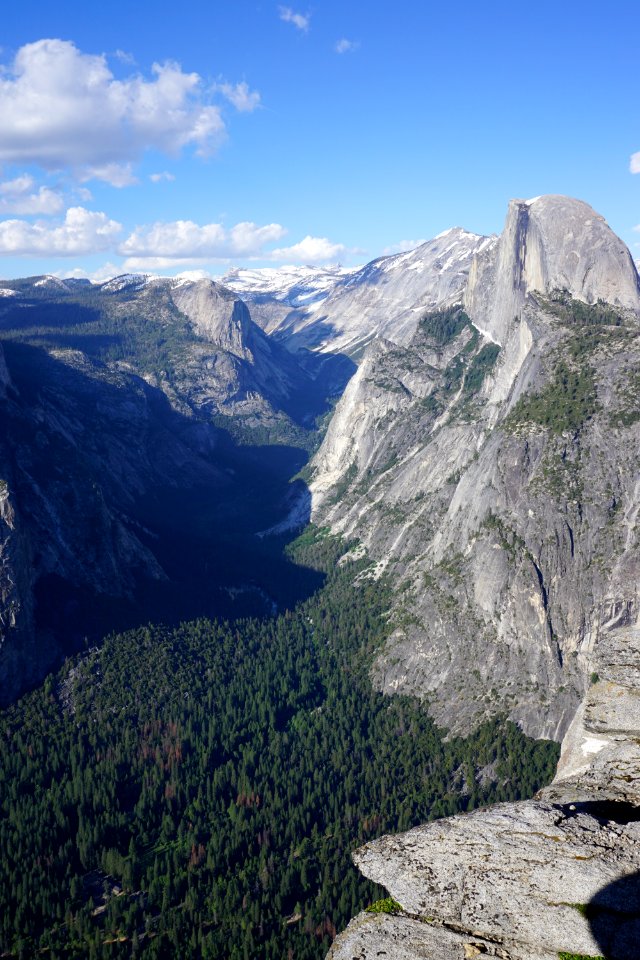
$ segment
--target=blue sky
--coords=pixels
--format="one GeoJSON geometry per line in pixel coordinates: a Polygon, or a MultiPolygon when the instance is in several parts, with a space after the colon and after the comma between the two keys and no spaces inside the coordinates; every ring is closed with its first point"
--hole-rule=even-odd
{"type": "Polygon", "coordinates": [[[282,4],[267,2],[124,3],[116,0],[101,5],[33,0],[4,14],[0,67],[0,277],[48,272],[100,277],[132,269],[171,274],[193,269],[219,274],[230,266],[334,262],[354,264],[433,236],[453,224],[481,233],[500,232],[509,198],[561,192],[587,200],[640,257],[640,140],[638,48],[640,4],[628,2],[444,3],[321,2],[282,4]]]}

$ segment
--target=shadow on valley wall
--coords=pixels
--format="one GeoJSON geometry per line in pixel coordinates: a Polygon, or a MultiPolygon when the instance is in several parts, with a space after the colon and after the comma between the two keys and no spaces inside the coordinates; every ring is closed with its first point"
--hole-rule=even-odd
{"type": "Polygon", "coordinates": [[[18,629],[9,632],[0,660],[0,701],[7,703],[62,658],[109,633],[150,621],[170,623],[202,616],[227,618],[270,615],[315,591],[324,580],[317,571],[298,566],[285,554],[285,546],[297,535],[295,530],[258,536],[281,523],[295,501],[299,529],[310,520],[310,494],[302,479],[293,479],[308,460],[308,452],[294,445],[240,445],[223,428],[175,412],[162,392],[131,373],[115,373],[97,361],[61,359],[34,345],[5,341],[4,348],[13,388],[0,404],[0,477],[7,482],[21,540],[28,545],[21,556],[32,597],[23,597],[18,629]],[[41,671],[15,657],[22,629],[25,657],[40,649],[41,671]]]}

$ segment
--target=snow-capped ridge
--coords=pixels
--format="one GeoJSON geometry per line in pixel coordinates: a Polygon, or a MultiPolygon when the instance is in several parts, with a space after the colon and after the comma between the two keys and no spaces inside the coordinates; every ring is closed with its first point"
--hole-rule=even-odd
{"type": "Polygon", "coordinates": [[[44,275],[33,282],[33,286],[38,288],[49,287],[55,287],[66,290],[68,289],[67,285],[65,281],[53,275],[44,275]]]}
{"type": "Polygon", "coordinates": [[[314,310],[301,308],[285,317],[280,323],[276,335],[295,348],[303,347],[324,352],[342,352],[355,355],[376,336],[400,343],[407,342],[413,334],[421,315],[429,311],[461,301],[474,256],[497,242],[496,238],[477,235],[456,226],[411,250],[377,258],[360,268],[354,270],[334,285],[324,301],[314,310]]]}
{"type": "Polygon", "coordinates": [[[125,289],[129,289],[133,290],[142,288],[151,280],[155,278],[148,274],[139,274],[125,273],[111,278],[100,284],[100,289],[105,292],[119,292],[125,289]]]}
{"type": "Polygon", "coordinates": [[[250,268],[235,268],[219,278],[220,283],[250,300],[266,296],[294,307],[308,305],[327,295],[336,284],[360,268],[345,268],[338,265],[325,267],[290,265],[280,267],[250,268]]]}

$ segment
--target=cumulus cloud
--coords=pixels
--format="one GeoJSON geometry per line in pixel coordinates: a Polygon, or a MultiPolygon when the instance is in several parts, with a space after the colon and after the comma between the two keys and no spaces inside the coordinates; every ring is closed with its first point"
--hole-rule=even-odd
{"type": "Polygon", "coordinates": [[[306,263],[313,264],[321,262],[334,261],[341,258],[347,252],[347,248],[341,244],[333,243],[326,238],[307,236],[302,241],[291,246],[274,250],[269,255],[271,260],[281,260],[293,263],[306,263]]]}
{"type": "Polygon", "coordinates": [[[160,172],[149,174],[149,179],[154,183],[158,183],[164,181],[170,182],[176,180],[175,175],[167,171],[160,172]]]}
{"type": "Polygon", "coordinates": [[[358,49],[359,45],[358,41],[352,41],[345,38],[342,38],[336,42],[334,49],[339,54],[343,54],[348,52],[352,52],[358,49]]]}
{"type": "Polygon", "coordinates": [[[40,222],[32,223],[22,220],[11,219],[0,221],[0,255],[67,256],[89,254],[105,250],[113,246],[121,232],[122,228],[118,222],[110,219],[103,212],[93,212],[81,207],[72,207],[67,210],[64,221],[56,225],[40,222]]]}
{"type": "Polygon", "coordinates": [[[193,269],[191,270],[186,270],[176,274],[176,278],[194,281],[205,279],[212,279],[213,275],[210,271],[203,269],[193,269]]]}
{"type": "MultiPolygon", "coordinates": [[[[120,268],[109,262],[96,273],[86,273],[82,267],[75,267],[61,276],[87,276],[94,280],[129,271],[153,271],[179,267],[199,267],[215,261],[246,260],[264,260],[294,263],[317,263],[337,260],[350,251],[342,244],[330,242],[327,238],[308,236],[294,245],[272,249],[275,243],[282,240],[288,231],[278,223],[260,225],[246,220],[228,228],[219,223],[199,224],[189,220],[158,222],[138,227],[122,240],[123,226],[102,212],[94,212],[77,205],[68,209],[62,222],[29,221],[16,219],[0,220],[0,255],[65,257],[110,251],[125,259],[120,268]]],[[[30,189],[26,178],[20,186],[30,189]]]]}
{"type": "Polygon", "coordinates": [[[225,130],[219,107],[207,101],[208,95],[198,73],[184,73],[179,64],[172,62],[154,63],[150,79],[135,73],[121,81],[112,74],[105,56],[82,53],[71,41],[44,39],[21,47],[11,66],[0,72],[0,162],[19,164],[35,163],[46,169],[70,168],[84,173],[84,180],[94,176],[120,186],[132,181],[131,163],[139,159],[148,147],[174,155],[190,145],[201,155],[209,155],[223,138],[225,130]]]}
{"type": "Polygon", "coordinates": [[[306,32],[309,30],[310,22],[310,15],[308,14],[304,15],[294,11],[290,8],[285,6],[279,6],[279,15],[281,20],[292,23],[301,31],[306,32]]]}
{"type": "Polygon", "coordinates": [[[636,174],[640,173],[640,152],[636,152],[631,156],[630,161],[630,171],[632,174],[636,174]]]}
{"type": "Polygon", "coordinates": [[[229,229],[218,223],[199,225],[192,221],[182,220],[171,222],[160,222],[147,226],[139,227],[128,236],[120,246],[118,252],[127,258],[128,269],[161,268],[175,265],[185,261],[194,262],[199,260],[226,259],[238,257],[254,257],[261,254],[265,246],[281,239],[286,233],[285,228],[278,224],[259,226],[251,222],[242,222],[229,229]]]}
{"type": "Polygon", "coordinates": [[[384,248],[382,252],[385,256],[409,251],[414,249],[426,242],[425,238],[416,240],[403,240],[393,245],[384,248]]]}
{"type": "Polygon", "coordinates": [[[0,183],[0,214],[41,215],[52,215],[59,212],[63,207],[63,199],[60,193],[42,185],[36,191],[34,179],[30,175],[24,174],[11,180],[0,183]]]}
{"type": "Polygon", "coordinates": [[[217,88],[228,101],[240,112],[251,112],[259,106],[261,98],[259,92],[250,90],[247,83],[243,81],[234,85],[226,82],[217,84],[217,88]]]}

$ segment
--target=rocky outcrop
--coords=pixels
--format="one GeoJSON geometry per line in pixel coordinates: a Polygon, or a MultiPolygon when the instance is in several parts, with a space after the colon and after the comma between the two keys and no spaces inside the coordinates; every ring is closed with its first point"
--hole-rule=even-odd
{"type": "Polygon", "coordinates": [[[355,862],[367,876],[386,887],[402,908],[400,916],[381,926],[365,915],[345,930],[329,955],[333,960],[363,960],[384,955],[390,960],[407,957],[460,960],[486,954],[510,960],[556,960],[563,954],[592,957],[604,954],[611,960],[632,960],[640,926],[637,873],[640,861],[637,849],[640,838],[639,822],[616,822],[616,810],[603,814],[586,805],[582,808],[530,802],[496,807],[457,818],[446,819],[397,837],[386,837],[356,852],[355,862]],[[413,939],[413,951],[405,953],[404,939],[413,939]]]}
{"type": "Polygon", "coordinates": [[[385,886],[399,906],[395,916],[360,915],[337,940],[329,956],[333,960],[366,960],[383,955],[392,960],[435,960],[493,956],[509,960],[557,960],[558,956],[605,957],[609,960],[635,960],[640,926],[640,715],[637,708],[640,631],[637,623],[606,628],[594,650],[594,663],[599,670],[564,741],[561,760],[555,782],[532,801],[497,806],[429,824],[397,837],[386,837],[365,845],[353,857],[366,876],[385,886]]]}
{"type": "Polygon", "coordinates": [[[514,319],[519,317],[528,294],[537,291],[545,295],[557,290],[565,290],[578,300],[593,304],[600,299],[620,307],[636,310],[640,307],[640,290],[637,271],[629,250],[594,210],[582,201],[560,196],[545,196],[527,200],[511,200],[503,232],[497,244],[479,253],[474,259],[464,297],[465,307],[476,324],[502,344],[514,319]]]}

